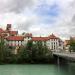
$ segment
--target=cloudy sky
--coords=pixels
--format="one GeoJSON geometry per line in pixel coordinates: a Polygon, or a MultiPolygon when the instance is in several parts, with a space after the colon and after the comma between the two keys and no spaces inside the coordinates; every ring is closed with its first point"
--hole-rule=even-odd
{"type": "Polygon", "coordinates": [[[24,32],[29,32],[33,33],[34,37],[35,35],[37,36],[41,36],[39,35],[45,36],[50,34],[53,33],[59,36],[64,39],[69,37],[71,36],[75,36],[75,0],[0,0],[0,27],[5,28],[6,24],[9,23],[7,24],[12,24],[12,27],[16,30],[18,30],[21,34],[24,30],[24,32]]]}

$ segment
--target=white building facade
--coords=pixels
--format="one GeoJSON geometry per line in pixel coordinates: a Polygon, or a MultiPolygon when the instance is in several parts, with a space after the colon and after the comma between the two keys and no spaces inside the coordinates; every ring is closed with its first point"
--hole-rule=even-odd
{"type": "Polygon", "coordinates": [[[42,43],[46,43],[47,46],[50,50],[54,51],[58,51],[63,50],[64,46],[64,42],[59,38],[57,37],[53,34],[47,37],[33,37],[32,39],[34,43],[38,41],[42,41],[42,43]]]}
{"type": "Polygon", "coordinates": [[[50,50],[56,51],[59,50],[63,50],[64,44],[62,40],[58,37],[57,37],[53,34],[47,37],[33,37],[31,33],[27,33],[23,35],[18,35],[18,31],[12,31],[11,28],[11,24],[7,24],[7,26],[6,30],[0,29],[0,35],[2,35],[4,37],[5,41],[6,44],[10,46],[25,46],[29,40],[32,40],[33,42],[34,43],[38,41],[42,41],[43,45],[45,42],[47,46],[50,50]]]}

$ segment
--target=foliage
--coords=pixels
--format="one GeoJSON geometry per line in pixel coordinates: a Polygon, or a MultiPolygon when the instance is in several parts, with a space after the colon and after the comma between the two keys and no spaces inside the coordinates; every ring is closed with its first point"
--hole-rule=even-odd
{"type": "Polygon", "coordinates": [[[32,41],[30,41],[28,42],[26,48],[25,46],[23,50],[22,48],[22,52],[20,54],[23,62],[28,63],[47,63],[51,61],[52,54],[51,51],[50,52],[46,45],[45,43],[44,46],[42,42],[38,42],[34,44],[33,45],[32,41]]]}
{"type": "Polygon", "coordinates": [[[2,38],[0,38],[0,64],[3,60],[4,61],[5,50],[4,39],[2,38]]]}
{"type": "Polygon", "coordinates": [[[70,40],[70,46],[69,50],[72,51],[70,50],[75,51],[75,41],[72,37],[70,40]]]}
{"type": "Polygon", "coordinates": [[[0,63],[16,63],[14,64],[19,63],[50,63],[52,59],[52,53],[51,52],[47,47],[45,42],[43,43],[39,41],[35,43],[31,42],[33,41],[28,41],[27,45],[23,46],[20,47],[19,50],[17,54],[13,54],[12,51],[13,50],[15,49],[12,47],[10,47],[4,44],[4,39],[1,39],[0,44],[0,63]]]}

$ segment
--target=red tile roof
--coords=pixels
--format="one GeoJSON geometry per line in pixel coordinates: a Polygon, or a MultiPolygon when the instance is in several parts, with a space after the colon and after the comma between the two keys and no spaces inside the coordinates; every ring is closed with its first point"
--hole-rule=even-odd
{"type": "Polygon", "coordinates": [[[11,36],[7,37],[7,40],[10,41],[23,41],[24,39],[24,37],[22,36],[11,36]]]}
{"type": "Polygon", "coordinates": [[[47,41],[48,39],[48,37],[32,37],[32,41],[47,41]]]}
{"type": "Polygon", "coordinates": [[[32,37],[32,40],[35,41],[46,41],[50,39],[60,39],[53,34],[47,37],[32,37]]]}
{"type": "Polygon", "coordinates": [[[57,37],[53,34],[49,36],[49,39],[60,39],[57,37]]]}

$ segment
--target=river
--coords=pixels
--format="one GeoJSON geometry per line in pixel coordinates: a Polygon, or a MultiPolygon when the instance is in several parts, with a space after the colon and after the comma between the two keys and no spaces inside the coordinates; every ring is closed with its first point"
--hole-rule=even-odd
{"type": "Polygon", "coordinates": [[[74,63],[70,63],[72,64],[65,66],[61,66],[53,64],[54,65],[50,64],[46,65],[47,64],[39,64],[41,65],[37,64],[39,65],[34,64],[33,66],[33,64],[27,65],[0,65],[0,75],[75,75],[75,64],[74,63]]]}

